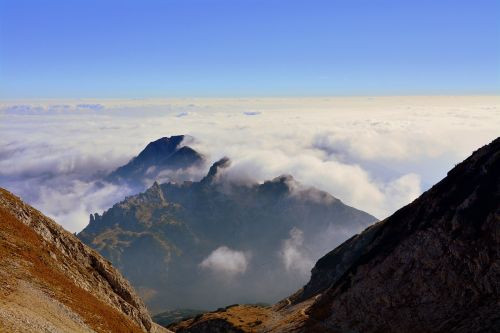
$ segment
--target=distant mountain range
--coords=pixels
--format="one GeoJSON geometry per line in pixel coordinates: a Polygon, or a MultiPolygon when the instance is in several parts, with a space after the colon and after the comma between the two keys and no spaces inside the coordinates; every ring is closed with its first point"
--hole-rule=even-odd
{"type": "MultiPolygon", "coordinates": [[[[359,231],[376,221],[373,216],[344,204],[338,199],[325,192],[301,185],[292,176],[284,175],[262,183],[243,184],[226,179],[224,173],[231,163],[228,158],[223,158],[212,165],[205,177],[195,182],[155,184],[143,193],[129,197],[100,215],[93,214],[87,227],[77,235],[80,239],[110,260],[132,283],[153,311],[179,308],[210,309],[238,301],[248,303],[265,302],[272,303],[283,297],[304,283],[315,259],[326,253],[333,243],[339,243],[347,237],[346,233],[359,231]]],[[[125,166],[113,173],[128,181],[152,167],[158,170],[160,165],[172,166],[173,157],[181,153],[183,163],[175,164],[185,166],[201,162],[201,155],[186,147],[178,149],[181,136],[151,142],[142,153],[125,166]],[[171,156],[166,159],[154,156],[171,156]]]]}
{"type": "Polygon", "coordinates": [[[185,135],[177,135],[179,136],[164,137],[150,143],[135,157],[126,164],[113,171],[107,176],[105,180],[113,183],[126,184],[135,189],[142,191],[147,188],[146,185],[152,183],[157,180],[167,178],[172,175],[177,171],[195,167],[200,167],[204,164],[205,160],[204,156],[200,154],[186,144],[193,140],[193,138],[185,135]]]}
{"type": "Polygon", "coordinates": [[[205,314],[170,326],[175,332],[329,332],[333,333],[418,332],[500,332],[500,137],[452,169],[445,178],[410,204],[399,210],[391,216],[354,236],[317,261],[310,280],[302,289],[270,308],[249,306],[232,306],[222,310],[205,314]]]}

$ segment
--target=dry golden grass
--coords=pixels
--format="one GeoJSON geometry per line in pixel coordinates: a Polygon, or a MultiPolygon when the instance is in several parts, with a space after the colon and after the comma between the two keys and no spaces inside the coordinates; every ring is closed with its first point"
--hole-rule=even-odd
{"type": "MultiPolygon", "coordinates": [[[[20,221],[8,211],[0,206],[0,294],[4,297],[16,291],[17,281],[27,281],[55,299],[68,307],[80,316],[87,325],[98,332],[112,332],[125,333],[144,332],[135,323],[111,306],[100,300],[89,292],[76,285],[72,279],[63,273],[57,258],[64,258],[64,254],[51,244],[45,241],[32,229],[20,221]]],[[[19,200],[8,192],[0,189],[2,196],[8,200],[19,200]]],[[[91,271],[82,272],[83,268],[71,267],[90,277],[91,271]]],[[[78,263],[68,263],[76,265],[78,263]]]]}
{"type": "Polygon", "coordinates": [[[208,322],[213,321],[222,320],[228,323],[237,330],[247,333],[255,333],[261,331],[261,325],[268,320],[270,315],[272,312],[270,308],[257,306],[243,305],[227,307],[224,311],[219,311],[207,313],[197,317],[183,321],[172,326],[170,328],[175,331],[179,330],[183,330],[208,322]]]}
{"type": "Polygon", "coordinates": [[[179,322],[169,326],[170,330],[181,332],[203,332],[209,327],[214,329],[221,326],[222,322],[229,324],[233,332],[254,333],[266,332],[267,333],[284,333],[299,332],[322,333],[337,333],[339,332],[326,327],[321,323],[316,321],[308,316],[307,311],[314,299],[310,299],[304,302],[294,305],[289,305],[284,307],[279,310],[275,308],[245,305],[241,305],[229,307],[222,311],[206,313],[197,317],[179,322]]]}

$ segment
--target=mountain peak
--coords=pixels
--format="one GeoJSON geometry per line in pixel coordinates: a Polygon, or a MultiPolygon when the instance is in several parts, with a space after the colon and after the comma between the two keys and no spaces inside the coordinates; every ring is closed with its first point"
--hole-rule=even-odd
{"type": "Polygon", "coordinates": [[[203,178],[201,182],[204,183],[212,182],[216,180],[219,176],[220,174],[220,170],[228,168],[231,164],[231,160],[227,157],[223,157],[212,165],[209,170],[208,175],[203,178]]]}
{"type": "Polygon", "coordinates": [[[169,155],[178,150],[185,137],[184,135],[177,135],[169,137],[163,137],[147,144],[147,145],[139,154],[137,158],[154,158],[160,156],[169,155]]]}
{"type": "Polygon", "coordinates": [[[157,140],[151,142],[135,157],[126,164],[118,168],[109,175],[107,179],[112,182],[125,182],[140,190],[144,190],[144,184],[152,179],[156,180],[163,172],[180,170],[195,166],[201,165],[205,160],[203,156],[189,146],[183,145],[187,142],[193,141],[193,137],[182,135],[167,137],[163,137],[157,140]]]}
{"type": "Polygon", "coordinates": [[[297,182],[294,177],[290,174],[283,174],[279,176],[274,178],[271,182],[276,183],[280,183],[288,185],[289,187],[294,186],[297,182]]]}
{"type": "Polygon", "coordinates": [[[228,302],[274,302],[299,287],[308,277],[307,267],[313,267],[310,258],[317,258],[328,250],[333,231],[358,230],[376,221],[373,216],[337,202],[328,194],[317,190],[305,191],[299,186],[296,192],[293,178],[287,174],[266,182],[241,182],[225,175],[231,161],[226,157],[215,162],[202,180],[194,182],[153,184],[146,192],[132,196],[104,212],[98,223],[89,224],[78,236],[113,261],[138,288],[148,287],[152,296],[147,299],[148,306],[156,311],[172,308],[207,308],[218,307],[228,302]],[[268,281],[281,281],[279,286],[268,285],[268,281]],[[229,286],[221,283],[226,277],[232,280],[229,286]],[[221,258],[223,263],[213,263],[221,258]]]}
{"type": "Polygon", "coordinates": [[[283,174],[271,180],[264,182],[261,186],[262,190],[266,192],[271,192],[277,194],[290,194],[293,190],[299,186],[298,182],[294,178],[292,175],[287,174],[283,174]]]}
{"type": "Polygon", "coordinates": [[[151,187],[145,191],[144,195],[147,196],[148,200],[152,202],[156,202],[160,203],[165,201],[164,195],[162,190],[161,187],[157,181],[155,181],[151,187]]]}

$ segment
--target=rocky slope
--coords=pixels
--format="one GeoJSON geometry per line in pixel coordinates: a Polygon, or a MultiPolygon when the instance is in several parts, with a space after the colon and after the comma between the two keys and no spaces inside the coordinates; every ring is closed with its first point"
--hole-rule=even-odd
{"type": "Polygon", "coordinates": [[[204,157],[193,149],[185,144],[193,140],[190,136],[179,135],[178,136],[164,137],[150,143],[135,157],[126,164],[116,169],[107,176],[105,180],[115,183],[124,183],[141,191],[145,189],[145,183],[151,184],[153,181],[168,178],[169,174],[173,173],[193,167],[200,167],[204,162],[204,157]]]}
{"type": "Polygon", "coordinates": [[[110,263],[54,222],[4,189],[0,190],[0,331],[5,332],[162,332],[166,331],[153,323],[143,303],[126,280],[112,267],[110,263]]]}
{"type": "Polygon", "coordinates": [[[180,308],[197,308],[208,309],[238,302],[252,303],[259,302],[273,303],[304,284],[315,259],[326,253],[331,242],[339,243],[344,240],[346,231],[358,232],[375,221],[374,217],[346,205],[327,193],[311,188],[303,187],[290,176],[282,176],[264,183],[241,184],[224,178],[224,172],[231,162],[225,158],[213,165],[206,176],[199,182],[155,184],[144,193],[130,197],[114,206],[102,215],[92,214],[89,225],[77,236],[87,244],[93,247],[110,260],[132,283],[141,294],[153,311],[180,308]],[[277,287],[275,281],[281,281],[277,287]]]}
{"type": "MultiPolygon", "coordinates": [[[[233,320],[230,311],[219,312],[216,320],[206,315],[174,325],[172,329],[181,332],[208,332],[220,328],[222,322],[238,332],[470,332],[500,332],[500,137],[452,169],[445,178],[412,203],[401,209],[391,216],[350,239],[320,259],[313,268],[310,282],[295,294],[270,308],[262,316],[262,322],[247,330],[233,320]]],[[[238,311],[242,323],[253,317],[241,306],[238,311]]]]}

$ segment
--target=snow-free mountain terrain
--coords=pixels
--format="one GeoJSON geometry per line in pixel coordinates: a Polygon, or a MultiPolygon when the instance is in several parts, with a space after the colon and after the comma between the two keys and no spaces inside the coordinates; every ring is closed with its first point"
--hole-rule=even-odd
{"type": "Polygon", "coordinates": [[[186,144],[193,140],[193,138],[185,135],[176,135],[178,136],[164,137],[149,143],[137,156],[133,158],[126,164],[111,172],[106,178],[107,181],[120,184],[125,184],[136,190],[141,191],[145,190],[145,185],[154,181],[167,178],[192,167],[199,167],[203,165],[204,161],[204,157],[186,144]]]}
{"type": "MultiPolygon", "coordinates": [[[[168,326],[174,332],[332,332],[336,333],[387,332],[500,332],[500,172],[500,137],[453,168],[444,179],[414,201],[383,221],[377,222],[332,250],[316,262],[309,281],[304,287],[272,306],[258,305],[231,305],[168,326]]],[[[240,296],[245,304],[254,295],[262,300],[266,298],[258,289],[263,287],[270,293],[281,288],[314,245],[329,246],[329,242],[317,238],[329,234],[324,227],[336,229],[346,225],[371,223],[373,217],[349,207],[324,192],[301,186],[288,175],[260,184],[236,184],[224,178],[224,170],[231,163],[227,158],[213,164],[206,177],[199,182],[154,184],[147,192],[128,198],[101,215],[93,215],[92,222],[80,236],[118,263],[153,305],[179,307],[212,297],[218,302],[240,296]]],[[[54,222],[7,191],[0,188],[0,332],[162,332],[166,330],[153,323],[145,306],[132,287],[110,263],[54,222]]],[[[170,311],[170,316],[181,316],[188,311],[170,311]]]]}
{"type": "Polygon", "coordinates": [[[167,330],[154,324],[143,302],[137,295],[130,285],[110,263],[57,224],[7,191],[0,188],[0,332],[18,333],[59,332],[119,332],[123,333],[140,332],[166,332],[167,330]]]}
{"type": "Polygon", "coordinates": [[[237,302],[253,303],[258,302],[274,303],[305,283],[315,260],[327,252],[332,243],[339,243],[347,238],[350,232],[360,231],[377,220],[373,216],[348,206],[327,193],[300,185],[292,176],[286,175],[261,183],[238,183],[223,176],[231,161],[224,157],[212,166],[204,178],[196,182],[154,184],[145,192],[128,198],[101,214],[93,214],[87,227],[77,235],[80,239],[110,260],[129,279],[154,312],[177,308],[208,309],[237,302]]]}
{"type": "Polygon", "coordinates": [[[364,232],[354,236],[320,259],[313,269],[310,281],[299,291],[270,308],[246,306],[232,306],[220,311],[206,314],[171,326],[176,332],[332,332],[336,333],[405,332],[457,332],[470,333],[500,332],[500,138],[497,138],[451,170],[445,178],[410,204],[404,207],[388,218],[368,228],[364,232]]]}

